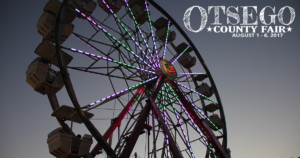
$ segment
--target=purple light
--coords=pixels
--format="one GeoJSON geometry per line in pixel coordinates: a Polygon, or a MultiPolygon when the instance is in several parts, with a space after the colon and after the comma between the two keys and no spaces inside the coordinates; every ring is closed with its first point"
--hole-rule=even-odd
{"type": "Polygon", "coordinates": [[[194,75],[203,74],[207,74],[205,73],[181,73],[178,75],[194,75]]]}
{"type": "Polygon", "coordinates": [[[174,62],[177,61],[177,60],[181,55],[185,53],[185,52],[190,46],[189,44],[188,47],[177,57],[176,58],[171,64],[173,65],[174,62]]]}
{"type": "Polygon", "coordinates": [[[165,56],[166,48],[168,37],[169,30],[170,22],[171,21],[168,21],[168,25],[167,34],[164,47],[163,58],[162,60],[164,60],[165,56]]]}
{"type": "MultiPolygon", "coordinates": [[[[150,73],[155,74],[155,72],[144,69],[142,69],[138,67],[134,67],[121,62],[115,61],[115,62],[111,59],[104,57],[102,57],[98,55],[96,56],[95,54],[87,53],[89,52],[84,52],[85,55],[90,56],[97,57],[97,58],[105,60],[116,63],[120,65],[124,65],[128,67],[137,69],[138,70],[144,71],[150,73]]],[[[79,50],[76,52],[83,53],[83,51],[79,50]]],[[[77,49],[73,48],[71,49],[75,50],[77,49]]]]}
{"type": "Polygon", "coordinates": [[[176,59],[170,64],[174,65],[172,64],[177,61],[177,59],[184,53],[180,53],[182,54],[178,55],[178,57],[176,57],[176,59]]]}
{"type": "MultiPolygon", "coordinates": [[[[203,139],[205,143],[205,144],[209,145],[208,144],[202,133],[201,133],[199,129],[191,118],[189,114],[180,101],[175,97],[179,104],[186,114],[191,121],[195,129],[197,130],[201,137],[201,139],[203,139]]],[[[179,118],[176,111],[174,110],[176,115],[176,116],[179,121],[179,118]]],[[[170,88],[167,89],[171,90],[172,92],[174,91],[170,88]]],[[[189,102],[189,99],[188,101],[187,97],[184,98],[189,102]]],[[[191,154],[193,157],[193,154],[191,150],[191,154]]],[[[182,125],[181,127],[183,131],[182,125]]],[[[189,142],[188,145],[189,146],[190,146],[189,142]]],[[[165,83],[164,86],[166,87],[165,83]]],[[[185,138],[187,139],[186,136],[185,138]]],[[[174,106],[173,108],[174,109],[174,106]]],[[[181,122],[180,124],[181,125],[181,122]]]]}
{"type": "MultiPolygon", "coordinates": [[[[149,52],[154,62],[154,65],[150,66],[151,67],[155,67],[156,65],[155,66],[155,61],[150,50],[146,41],[138,25],[135,25],[135,26],[139,31],[140,34],[143,39],[143,40],[146,45],[147,49],[149,52]]],[[[152,65],[152,62],[146,54],[141,48],[138,44],[138,42],[137,44],[132,36],[131,37],[131,38],[136,44],[139,48],[149,61],[152,65]]],[[[132,14],[132,13],[127,2],[128,1],[125,1],[126,5],[129,9],[127,10],[130,10],[131,14],[132,14]]],[[[153,70],[155,69],[153,68],[152,68],[153,70]]],[[[136,21],[135,22],[136,24],[136,21]]]]}
{"type": "MultiPolygon", "coordinates": [[[[130,34],[130,36],[133,41],[133,43],[134,41],[136,45],[142,52],[150,62],[152,65],[152,63],[149,58],[139,45],[137,42],[136,43],[134,39],[130,34]]],[[[154,70],[156,69],[152,68],[153,67],[146,62],[140,57],[138,55],[131,51],[132,55],[133,54],[142,61],[149,67],[153,69],[154,70]]],[[[122,27],[126,30],[126,29],[122,23],[121,23],[117,17],[116,17],[121,24],[122,27]]],[[[116,24],[116,21],[114,18],[115,22],[116,24]]],[[[124,48],[126,47],[124,46],[123,46],[124,48]]]]}
{"type": "Polygon", "coordinates": [[[213,103],[217,103],[217,102],[213,100],[198,92],[194,90],[179,83],[174,81],[176,83],[182,87],[183,87],[201,96],[213,102],[213,103]]]}
{"type": "MultiPolygon", "coordinates": [[[[104,98],[100,101],[103,101],[110,98],[123,93],[129,90],[127,89],[125,89],[121,91],[106,97],[107,98],[104,98]]],[[[144,83],[140,83],[133,86],[131,87],[137,87],[142,85],[148,82],[142,82],[144,83]]],[[[100,102],[98,99],[98,101],[91,103],[90,102],[90,106],[92,103],[94,106],[95,103],[99,103],[100,102]]],[[[152,80],[156,78],[158,77],[154,77],[152,78],[150,79],[152,80]]]]}
{"type": "MultiPolygon", "coordinates": [[[[154,45],[154,49],[156,50],[154,50],[156,54],[157,62],[155,66],[156,67],[160,67],[158,54],[156,46],[154,34],[152,28],[150,17],[149,18],[149,23],[151,31],[152,39],[154,45]]],[[[148,16],[150,16],[149,13],[147,2],[145,2],[145,5],[147,10],[148,16]]]]}

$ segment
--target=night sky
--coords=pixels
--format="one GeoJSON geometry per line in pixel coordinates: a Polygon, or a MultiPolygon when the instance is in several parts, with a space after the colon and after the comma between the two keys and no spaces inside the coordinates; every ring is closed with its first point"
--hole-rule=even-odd
{"type": "MultiPolygon", "coordinates": [[[[193,42],[201,54],[213,77],[220,95],[224,109],[227,123],[228,143],[233,158],[283,158],[300,157],[300,123],[299,107],[300,87],[299,81],[300,75],[300,51],[299,37],[300,33],[300,0],[254,0],[250,1],[232,0],[197,1],[193,0],[154,0],[171,15],[182,28],[193,42]],[[209,6],[239,7],[239,16],[243,9],[239,6],[257,6],[257,12],[267,6],[275,7],[275,14],[284,6],[289,6],[294,9],[296,15],[293,23],[287,26],[292,28],[291,32],[284,33],[282,37],[270,38],[260,37],[246,38],[234,38],[231,33],[222,33],[208,32],[207,27],[215,27],[213,9],[208,16],[208,20],[204,29],[197,33],[192,32],[184,27],[183,16],[187,9],[195,5],[203,7],[207,11],[209,6]]],[[[0,119],[1,131],[1,140],[0,145],[1,157],[18,157],[31,158],[40,157],[49,158],[53,157],[49,152],[47,142],[47,134],[59,126],[55,118],[51,116],[52,111],[47,96],[35,92],[26,82],[26,70],[31,61],[37,57],[34,51],[42,39],[37,30],[36,24],[42,13],[47,0],[33,0],[29,2],[23,1],[4,1],[0,7],[2,23],[0,27],[2,36],[1,47],[1,105],[0,119]]],[[[86,99],[79,102],[83,104],[91,102],[97,99],[94,92],[87,89],[95,86],[96,79],[90,79],[85,76],[74,73],[72,81],[79,83],[76,87],[78,97],[86,99]]],[[[200,10],[194,9],[191,16],[191,26],[195,31],[200,25],[200,10]]],[[[57,95],[61,105],[72,105],[64,87],[57,95]]],[[[83,31],[84,27],[84,21],[75,19],[75,31],[83,31]]],[[[220,23],[224,26],[233,26],[226,23],[227,15],[220,11],[220,23]]],[[[74,131],[83,134],[88,132],[84,125],[74,126],[74,131]]],[[[99,132],[103,133],[107,128],[100,124],[109,124],[109,121],[98,121],[99,132]]],[[[110,87],[101,87],[103,92],[97,93],[97,96],[104,97],[112,93],[103,90],[110,87]]],[[[283,15],[284,22],[288,23],[290,16],[287,9],[283,15]]],[[[261,33],[262,22],[258,19],[257,31],[261,33]]],[[[75,38],[71,36],[67,44],[71,46],[75,38]]],[[[283,26],[276,17],[275,26],[283,26]]],[[[197,66],[202,67],[198,61],[193,71],[197,72],[197,66]]],[[[270,23],[270,17],[266,16],[266,22],[270,23]]],[[[241,16],[240,23],[236,26],[241,26],[243,18],[241,16]]],[[[259,13],[252,12],[255,18],[259,13]]],[[[110,117],[112,116],[112,111],[108,111],[110,117]]],[[[178,36],[178,41],[178,45],[181,37],[178,36]]],[[[101,10],[98,5],[96,10],[101,10]]],[[[158,13],[153,13],[154,18],[158,13]]],[[[254,22],[250,18],[248,22],[254,22]]],[[[78,45],[74,43],[74,48],[78,45]]],[[[230,20],[235,23],[234,19],[230,20]]]]}

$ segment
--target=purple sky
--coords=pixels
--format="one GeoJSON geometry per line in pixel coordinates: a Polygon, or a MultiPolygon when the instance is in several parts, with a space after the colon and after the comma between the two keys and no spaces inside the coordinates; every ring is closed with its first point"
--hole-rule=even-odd
{"type": "MultiPolygon", "coordinates": [[[[179,0],[155,0],[158,4],[168,12],[184,30],[200,52],[212,75],[217,86],[223,105],[227,122],[228,144],[233,158],[261,158],[265,157],[280,158],[300,157],[300,138],[299,134],[300,128],[299,101],[300,87],[299,81],[300,73],[300,57],[299,53],[300,47],[299,41],[300,31],[300,4],[298,0],[283,1],[277,0],[255,0],[249,1],[231,0],[225,1],[217,0],[213,1],[179,0]],[[189,32],[185,27],[182,20],[186,9],[195,5],[201,6],[207,11],[208,6],[235,6],[257,6],[259,12],[265,6],[275,7],[276,14],[281,7],[288,6],[293,7],[296,13],[294,22],[290,25],[292,32],[284,33],[282,37],[272,38],[257,37],[253,38],[234,38],[231,33],[221,33],[207,32],[207,26],[213,27],[213,14],[209,13],[209,19],[204,29],[198,33],[189,32]]],[[[47,134],[59,126],[55,118],[51,116],[52,111],[47,97],[36,92],[26,83],[25,73],[30,62],[38,56],[33,52],[43,38],[37,33],[36,24],[42,13],[47,0],[32,0],[29,4],[24,1],[6,1],[0,6],[2,23],[0,27],[2,38],[0,46],[2,50],[1,67],[1,110],[0,114],[1,126],[1,136],[0,149],[2,157],[40,157],[49,158],[54,157],[48,153],[47,134]]],[[[197,10],[192,12],[191,21],[192,28],[197,29],[200,23],[200,14],[197,10]]],[[[70,101],[64,88],[57,95],[61,104],[70,105],[70,101]]],[[[82,134],[88,132],[83,125],[74,127],[74,131],[82,134]]],[[[82,91],[77,94],[91,102],[95,99],[89,99],[89,91],[82,91]]],[[[77,85],[76,89],[91,87],[95,85],[85,83],[77,85]]],[[[220,21],[226,27],[226,16],[221,12],[220,21]]],[[[75,30],[81,28],[80,24],[84,21],[76,19],[75,30]]],[[[77,82],[88,79],[84,77],[71,79],[77,82]]],[[[276,19],[276,26],[282,26],[277,18],[276,19]]],[[[105,97],[108,93],[103,93],[96,96],[105,97]]],[[[284,14],[285,23],[290,18],[284,14]]],[[[201,67],[198,60],[195,69],[197,73],[197,66],[201,67]]],[[[102,134],[107,128],[99,129],[102,134]]],[[[102,121],[101,123],[109,124],[109,121],[102,121]]],[[[260,20],[258,27],[262,26],[260,20]]],[[[96,10],[101,10],[97,5],[96,10]]],[[[91,79],[86,82],[95,81],[91,79]]],[[[269,23],[269,17],[266,18],[269,23]]]]}

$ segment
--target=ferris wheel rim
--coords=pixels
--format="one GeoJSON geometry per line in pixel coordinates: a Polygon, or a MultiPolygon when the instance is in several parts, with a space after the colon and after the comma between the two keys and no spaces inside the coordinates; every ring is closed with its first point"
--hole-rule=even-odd
{"type": "MultiPolygon", "coordinates": [[[[63,62],[62,57],[60,50],[61,49],[59,41],[60,41],[59,36],[60,38],[61,29],[55,29],[60,31],[56,31],[56,36],[57,40],[55,40],[56,44],[56,48],[58,55],[58,59],[63,76],[66,87],[67,90],[69,95],[71,94],[71,96],[70,97],[74,105],[75,106],[75,105],[79,105],[74,91],[73,88],[71,81],[67,74],[68,70],[67,71],[66,67],[63,62]],[[65,81],[66,79],[66,83],[65,81]],[[68,89],[69,87],[69,91],[68,89]],[[75,104],[74,103],[75,101],[75,104]]],[[[203,65],[204,62],[197,49],[195,48],[197,47],[193,47],[194,51],[202,65],[205,69],[209,70],[208,69],[205,64],[203,65]],[[199,58],[200,55],[200,59],[199,58]],[[201,58],[202,60],[200,60],[201,58]]],[[[176,25],[179,25],[171,18],[168,17],[170,17],[168,14],[166,15],[160,10],[161,14],[162,13],[172,21],[175,25],[176,29],[180,31],[181,27],[177,28],[176,25]]],[[[56,23],[56,28],[59,28],[59,24],[61,24],[61,19],[57,18],[57,21],[60,21],[56,23]]],[[[206,72],[209,74],[209,79],[211,80],[211,84],[214,85],[214,83],[210,74],[209,71],[206,72]]],[[[157,5],[154,1],[150,0],[148,0],[153,6],[157,5]]],[[[61,6],[61,7],[65,7],[65,5],[68,0],[64,0],[62,5],[61,6]]],[[[193,46],[194,45],[190,40],[187,36],[188,40],[187,38],[186,40],[191,42],[189,44],[193,46]]],[[[222,106],[221,101],[219,101],[219,103],[223,111],[223,107],[222,106]]],[[[79,106],[75,107],[79,113],[81,113],[78,111],[80,111],[78,107],[79,106]]],[[[225,128],[225,132],[223,133],[226,133],[226,123],[224,124],[225,128]]],[[[217,98],[217,100],[219,95],[216,89],[217,98]]],[[[181,34],[186,36],[185,32],[181,33],[181,34]]],[[[224,114],[221,114],[224,113],[225,112],[220,112],[222,113],[220,114],[224,116],[224,114]]],[[[60,12],[60,17],[63,17],[60,12]]],[[[95,135],[102,135],[100,133],[95,135]]],[[[214,86],[215,88],[217,87],[215,86],[214,86]]],[[[79,115],[80,117],[82,116],[80,115],[79,115]]],[[[83,118],[82,118],[83,120],[85,119],[83,118]]],[[[225,116],[224,118],[225,121],[225,116]]],[[[226,138],[227,140],[227,135],[226,138]]],[[[224,141],[224,138],[223,139],[224,141]]],[[[226,148],[226,145],[225,146],[226,148]]]]}

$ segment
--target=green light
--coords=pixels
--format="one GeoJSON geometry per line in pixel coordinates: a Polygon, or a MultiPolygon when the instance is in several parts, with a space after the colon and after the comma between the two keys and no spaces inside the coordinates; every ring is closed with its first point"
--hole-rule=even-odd
{"type": "Polygon", "coordinates": [[[189,47],[189,46],[181,53],[183,54],[189,47]]]}

